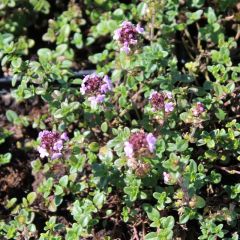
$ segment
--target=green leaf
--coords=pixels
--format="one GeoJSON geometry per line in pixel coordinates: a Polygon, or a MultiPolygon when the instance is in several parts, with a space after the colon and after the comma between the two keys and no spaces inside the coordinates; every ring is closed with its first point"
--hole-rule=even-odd
{"type": "Polygon", "coordinates": [[[215,141],[212,139],[208,139],[207,142],[207,147],[210,148],[210,149],[215,147],[215,141]]]}
{"type": "Polygon", "coordinates": [[[177,151],[181,152],[185,151],[188,147],[188,143],[187,140],[181,139],[177,139],[176,146],[177,151]]]}
{"type": "Polygon", "coordinates": [[[98,152],[99,150],[99,144],[97,142],[93,142],[89,144],[89,149],[93,152],[98,152]]]}
{"type": "Polygon", "coordinates": [[[216,22],[217,20],[217,18],[214,11],[210,6],[208,9],[207,16],[209,25],[210,24],[212,24],[216,22]]]}
{"type": "Polygon", "coordinates": [[[190,217],[188,212],[184,212],[179,218],[179,222],[180,224],[184,224],[189,220],[189,216],[190,217]]]}
{"type": "Polygon", "coordinates": [[[60,205],[63,201],[63,200],[62,196],[58,196],[60,195],[56,196],[55,195],[54,205],[55,203],[56,207],[60,205]]]}
{"type": "Polygon", "coordinates": [[[50,49],[46,48],[42,48],[38,50],[37,53],[41,61],[45,61],[43,62],[50,60],[51,58],[52,53],[50,49]]]}
{"type": "Polygon", "coordinates": [[[101,125],[101,129],[105,134],[108,130],[108,126],[107,122],[103,122],[101,125]]]}
{"type": "Polygon", "coordinates": [[[58,35],[57,41],[58,43],[62,43],[67,42],[69,36],[71,31],[70,25],[69,24],[65,24],[61,27],[59,37],[58,35]]]}
{"type": "Polygon", "coordinates": [[[58,54],[60,56],[65,53],[65,52],[68,48],[68,45],[66,44],[61,44],[56,47],[56,51],[58,54]]]}
{"type": "Polygon", "coordinates": [[[0,166],[6,164],[7,164],[11,161],[12,155],[11,153],[8,153],[4,154],[0,154],[0,166]]]}
{"type": "Polygon", "coordinates": [[[64,176],[62,176],[59,181],[59,184],[63,187],[67,187],[68,181],[68,176],[66,175],[64,176]]]}
{"type": "Polygon", "coordinates": [[[32,192],[27,195],[27,199],[30,206],[35,200],[36,200],[37,196],[36,192],[32,192]]]}
{"type": "Polygon", "coordinates": [[[101,209],[104,203],[105,197],[104,193],[102,192],[98,192],[96,193],[95,194],[93,199],[93,203],[98,207],[96,208],[101,209]]]}
{"type": "Polygon", "coordinates": [[[126,223],[129,219],[129,213],[130,209],[128,207],[124,206],[122,210],[123,221],[126,223]]]}
{"type": "Polygon", "coordinates": [[[216,110],[218,111],[216,112],[215,113],[216,117],[220,120],[224,120],[227,114],[221,109],[220,108],[216,110]]]}
{"type": "Polygon", "coordinates": [[[138,16],[144,16],[146,13],[148,9],[148,6],[146,2],[142,2],[138,4],[137,8],[138,16]]]}
{"type": "Polygon", "coordinates": [[[172,229],[174,226],[175,221],[173,216],[167,216],[169,217],[165,217],[161,218],[161,227],[163,228],[167,228],[172,229]]]}
{"type": "Polygon", "coordinates": [[[201,197],[196,195],[194,196],[193,196],[190,202],[191,207],[194,208],[203,208],[206,204],[205,200],[201,197]]]}
{"type": "Polygon", "coordinates": [[[144,240],[160,240],[160,239],[157,232],[151,232],[147,234],[144,238],[144,240]]]}
{"type": "Polygon", "coordinates": [[[155,222],[159,221],[160,217],[160,215],[159,211],[154,208],[150,205],[149,204],[145,204],[144,203],[143,208],[147,214],[148,218],[152,221],[155,222]]]}
{"type": "Polygon", "coordinates": [[[79,33],[75,33],[73,39],[72,43],[74,43],[78,49],[81,49],[83,46],[83,39],[81,34],[79,33]]]}
{"type": "Polygon", "coordinates": [[[55,185],[55,193],[54,191],[55,195],[61,195],[63,192],[63,188],[61,186],[57,185],[55,185]]]}
{"type": "Polygon", "coordinates": [[[217,184],[221,182],[221,178],[222,178],[220,173],[218,173],[213,170],[214,171],[211,171],[210,177],[210,181],[215,184],[217,184]]]}
{"type": "Polygon", "coordinates": [[[11,63],[14,68],[20,68],[20,67],[22,63],[22,59],[18,57],[19,58],[14,58],[11,63]]]}
{"type": "Polygon", "coordinates": [[[17,113],[11,110],[7,110],[6,115],[7,118],[9,122],[14,123],[18,118],[18,117],[17,113]]]}
{"type": "Polygon", "coordinates": [[[124,16],[124,11],[120,8],[116,9],[113,13],[113,16],[117,19],[122,19],[124,16]]]}
{"type": "Polygon", "coordinates": [[[194,7],[199,8],[204,4],[205,0],[193,0],[189,2],[191,7],[194,7]]]}
{"type": "Polygon", "coordinates": [[[186,23],[191,24],[196,21],[200,19],[203,12],[203,10],[198,10],[195,12],[187,12],[186,15],[188,19],[187,21],[189,21],[186,23]]]}
{"type": "Polygon", "coordinates": [[[6,208],[8,209],[12,208],[17,201],[17,198],[11,198],[11,199],[7,201],[6,208]]]}
{"type": "Polygon", "coordinates": [[[124,191],[128,196],[129,194],[130,200],[131,201],[133,202],[136,201],[139,191],[139,187],[137,186],[128,186],[130,187],[126,187],[125,186],[124,191]]]}

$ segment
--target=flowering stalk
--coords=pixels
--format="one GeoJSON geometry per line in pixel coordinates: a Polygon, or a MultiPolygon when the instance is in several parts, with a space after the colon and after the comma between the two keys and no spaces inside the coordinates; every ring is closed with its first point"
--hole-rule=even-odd
{"type": "Polygon", "coordinates": [[[165,123],[167,116],[171,114],[174,110],[175,108],[175,104],[173,98],[172,93],[168,91],[162,92],[153,91],[150,95],[149,100],[149,102],[152,108],[151,110],[154,114],[154,118],[159,124],[160,125],[156,128],[160,131],[159,126],[163,126],[164,122],[165,123]]]}
{"type": "Polygon", "coordinates": [[[184,201],[185,201],[188,206],[189,204],[190,198],[187,187],[185,185],[183,181],[183,177],[181,175],[178,180],[178,183],[182,190],[184,194],[184,201]]]}
{"type": "Polygon", "coordinates": [[[128,140],[124,144],[124,150],[126,155],[128,159],[128,165],[131,169],[135,170],[135,173],[139,176],[143,176],[147,174],[148,171],[149,173],[150,168],[149,164],[141,162],[141,157],[146,157],[151,155],[155,151],[156,139],[153,135],[152,133],[146,133],[142,130],[132,134],[128,140]]]}

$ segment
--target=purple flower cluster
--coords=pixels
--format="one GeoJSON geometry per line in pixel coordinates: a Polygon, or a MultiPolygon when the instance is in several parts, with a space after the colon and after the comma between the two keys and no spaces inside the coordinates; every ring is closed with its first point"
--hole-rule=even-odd
{"type": "Polygon", "coordinates": [[[197,117],[201,115],[201,113],[203,113],[205,111],[205,107],[204,107],[203,103],[199,102],[198,101],[194,107],[193,107],[192,111],[193,115],[197,117]]]}
{"type": "Polygon", "coordinates": [[[124,146],[124,150],[127,157],[132,158],[135,156],[138,156],[143,153],[148,153],[146,154],[152,153],[154,152],[156,143],[156,139],[153,135],[152,133],[146,133],[142,130],[137,132],[136,132],[131,135],[127,142],[125,142],[124,146]]]}
{"type": "Polygon", "coordinates": [[[43,131],[39,133],[40,145],[38,148],[38,152],[40,153],[40,157],[42,158],[47,157],[51,157],[51,159],[56,159],[62,157],[62,152],[64,147],[64,143],[69,140],[69,139],[66,133],[62,133],[62,134],[57,132],[44,130],[45,131],[43,131]]]}
{"type": "Polygon", "coordinates": [[[139,41],[139,35],[143,33],[144,31],[144,29],[140,27],[139,23],[137,26],[128,21],[124,21],[121,25],[121,27],[116,30],[115,30],[113,39],[118,41],[121,47],[120,51],[125,51],[128,55],[130,52],[132,47],[137,45],[139,41]]]}
{"type": "Polygon", "coordinates": [[[107,92],[111,91],[112,89],[112,85],[111,81],[107,75],[106,75],[103,77],[100,76],[94,73],[93,74],[85,76],[85,77],[83,80],[80,90],[83,95],[87,95],[93,109],[94,108],[98,105],[96,104],[98,104],[103,102],[105,98],[107,92]]]}
{"type": "Polygon", "coordinates": [[[174,104],[172,94],[171,92],[161,92],[153,91],[150,95],[149,99],[150,101],[151,106],[152,106],[154,111],[159,111],[164,110],[166,114],[167,113],[171,113],[174,109],[174,104]]]}

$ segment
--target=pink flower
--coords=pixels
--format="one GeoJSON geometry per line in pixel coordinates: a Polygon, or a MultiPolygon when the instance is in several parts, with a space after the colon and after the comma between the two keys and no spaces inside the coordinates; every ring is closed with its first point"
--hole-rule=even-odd
{"type": "Polygon", "coordinates": [[[154,152],[155,151],[156,139],[153,135],[152,133],[147,134],[142,130],[134,133],[132,133],[127,142],[124,143],[124,150],[127,157],[131,158],[135,156],[140,154],[140,155],[144,153],[145,154],[149,154],[154,152]]]}
{"type": "Polygon", "coordinates": [[[137,23],[136,30],[139,34],[143,34],[144,32],[144,28],[141,27],[139,23],[138,25],[137,23]]]}
{"type": "Polygon", "coordinates": [[[165,107],[164,105],[165,109],[165,113],[166,111],[168,113],[173,111],[174,109],[174,104],[171,102],[167,103],[165,103],[165,107]]]}
{"type": "Polygon", "coordinates": [[[101,92],[103,93],[107,93],[107,92],[112,90],[113,86],[112,88],[112,83],[109,77],[108,76],[104,76],[103,81],[103,85],[101,87],[101,92]]]}
{"type": "Polygon", "coordinates": [[[98,94],[100,95],[89,97],[88,100],[90,101],[91,107],[91,108],[95,109],[98,104],[103,102],[105,98],[105,95],[103,94],[98,94]]]}
{"type": "Polygon", "coordinates": [[[66,132],[65,132],[61,134],[60,138],[65,141],[68,141],[69,139],[66,132]]]}
{"type": "Polygon", "coordinates": [[[165,92],[166,98],[171,99],[173,98],[171,97],[173,97],[171,92],[167,91],[165,92]]]}
{"type": "Polygon", "coordinates": [[[41,159],[42,158],[51,156],[50,157],[53,159],[60,158],[62,155],[62,151],[64,147],[64,143],[69,140],[68,139],[66,132],[61,134],[57,132],[44,130],[45,131],[43,131],[39,133],[40,145],[37,150],[40,154],[41,159]]]}
{"type": "Polygon", "coordinates": [[[171,180],[171,175],[169,173],[163,172],[163,176],[164,182],[165,184],[169,184],[171,180]]]}
{"type": "Polygon", "coordinates": [[[135,27],[131,22],[127,21],[124,21],[119,29],[115,30],[113,38],[114,40],[118,41],[121,47],[120,51],[125,51],[128,55],[130,52],[132,47],[138,44],[139,40],[139,35],[143,33],[144,31],[144,29],[139,26],[141,25],[137,24],[135,27]]]}
{"type": "Polygon", "coordinates": [[[62,153],[58,152],[60,153],[57,152],[55,153],[53,153],[51,158],[52,160],[57,159],[62,157],[62,153]]]}
{"type": "Polygon", "coordinates": [[[95,108],[98,104],[103,102],[105,98],[107,92],[111,91],[113,87],[110,79],[108,76],[101,77],[98,75],[94,73],[95,74],[88,75],[84,78],[81,86],[80,91],[83,95],[87,95],[90,102],[92,108],[95,108]]]}
{"type": "Polygon", "coordinates": [[[132,144],[128,143],[130,142],[125,142],[124,145],[124,150],[127,157],[132,158],[133,156],[133,148],[132,144]]]}
{"type": "Polygon", "coordinates": [[[61,151],[63,148],[63,142],[61,138],[60,140],[59,140],[53,144],[53,150],[56,151],[61,151]]]}
{"type": "Polygon", "coordinates": [[[130,47],[128,47],[128,44],[124,44],[123,47],[120,48],[121,51],[123,51],[127,54],[129,54],[131,51],[130,47]]]}
{"type": "Polygon", "coordinates": [[[147,134],[146,138],[150,152],[154,153],[152,152],[154,152],[157,139],[154,137],[152,133],[148,133],[150,134],[147,134]]]}
{"type": "Polygon", "coordinates": [[[40,154],[40,158],[48,157],[49,155],[48,151],[44,148],[42,147],[38,147],[38,149],[37,149],[40,154]]]}
{"type": "Polygon", "coordinates": [[[199,102],[197,102],[195,106],[192,110],[194,116],[198,116],[205,111],[205,109],[203,103],[199,102]]]}
{"type": "Polygon", "coordinates": [[[150,95],[149,99],[151,106],[152,104],[153,110],[154,111],[160,111],[164,109],[166,113],[169,113],[173,111],[174,109],[174,104],[172,98],[173,98],[172,93],[167,91],[165,92],[161,92],[153,91],[150,95]]]}
{"type": "Polygon", "coordinates": [[[159,93],[155,91],[153,91],[150,95],[149,99],[152,106],[154,110],[161,110],[165,107],[164,106],[165,97],[163,93],[159,93]]]}
{"type": "Polygon", "coordinates": [[[113,39],[115,40],[119,40],[121,35],[120,36],[121,32],[121,28],[117,29],[116,29],[114,33],[113,39]]]}

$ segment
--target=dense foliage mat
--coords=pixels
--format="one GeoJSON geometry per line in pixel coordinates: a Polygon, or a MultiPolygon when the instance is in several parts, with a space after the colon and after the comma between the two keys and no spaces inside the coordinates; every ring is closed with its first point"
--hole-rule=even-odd
{"type": "Polygon", "coordinates": [[[0,239],[76,240],[81,239],[120,239],[131,240],[205,239],[212,240],[221,239],[238,240],[240,229],[239,221],[240,215],[240,105],[240,74],[240,5],[238,0],[147,0],[140,1],[94,0],[64,1],[36,0],[0,0],[0,43],[1,75],[12,79],[12,92],[0,96],[0,239]],[[76,76],[75,71],[97,69],[94,73],[81,77],[76,76]]]}

